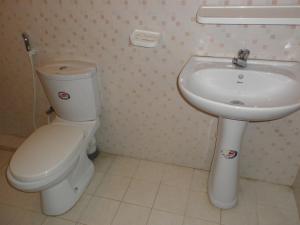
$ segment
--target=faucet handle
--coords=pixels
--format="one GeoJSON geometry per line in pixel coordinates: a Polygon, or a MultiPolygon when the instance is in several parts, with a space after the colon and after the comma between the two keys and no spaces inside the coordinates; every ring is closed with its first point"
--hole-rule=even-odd
{"type": "Polygon", "coordinates": [[[248,49],[240,49],[238,52],[238,59],[245,60],[247,60],[250,54],[250,50],[248,49]]]}

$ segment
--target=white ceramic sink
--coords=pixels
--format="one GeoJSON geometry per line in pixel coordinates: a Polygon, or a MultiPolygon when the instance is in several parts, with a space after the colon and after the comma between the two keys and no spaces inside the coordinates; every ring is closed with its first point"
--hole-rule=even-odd
{"type": "Polygon", "coordinates": [[[180,91],[187,101],[199,109],[219,117],[218,132],[217,140],[214,157],[209,177],[208,186],[208,192],[210,200],[216,207],[227,209],[233,207],[237,204],[238,198],[239,163],[241,143],[248,121],[261,121],[277,119],[288,115],[300,108],[300,64],[296,62],[286,62],[259,60],[248,60],[248,66],[245,68],[238,68],[232,64],[232,60],[228,58],[196,57],[192,57],[187,63],[179,76],[178,83],[180,91]]]}
{"type": "Polygon", "coordinates": [[[298,110],[300,107],[300,64],[296,62],[286,62],[259,60],[248,60],[248,66],[245,68],[236,68],[231,62],[231,58],[193,57],[192,57],[185,66],[180,75],[178,80],[179,88],[184,97],[193,105],[202,110],[217,116],[235,120],[252,121],[260,121],[278,119],[298,110]]]}

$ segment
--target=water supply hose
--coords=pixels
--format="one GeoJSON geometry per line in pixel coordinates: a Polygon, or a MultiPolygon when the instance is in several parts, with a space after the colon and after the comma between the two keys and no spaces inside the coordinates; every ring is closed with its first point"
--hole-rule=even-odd
{"type": "Polygon", "coordinates": [[[32,82],[33,94],[32,113],[32,124],[35,131],[37,127],[36,117],[37,99],[37,95],[36,80],[36,76],[34,62],[34,56],[37,52],[36,50],[32,49],[29,36],[25,31],[24,33],[23,31],[22,36],[26,50],[28,54],[30,61],[32,73],[32,82]]]}
{"type": "Polygon", "coordinates": [[[32,50],[28,51],[28,54],[30,61],[32,73],[32,84],[33,94],[32,111],[32,121],[33,129],[36,130],[37,126],[36,117],[37,99],[37,95],[36,80],[36,76],[34,62],[34,56],[36,53],[36,51],[35,50],[32,50]]]}

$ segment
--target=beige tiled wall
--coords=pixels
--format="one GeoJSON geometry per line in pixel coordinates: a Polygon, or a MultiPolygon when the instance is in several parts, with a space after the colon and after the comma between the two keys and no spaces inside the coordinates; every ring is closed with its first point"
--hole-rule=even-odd
{"type": "MultiPolygon", "coordinates": [[[[1,71],[0,94],[0,133],[27,135],[31,133],[32,81],[29,63],[20,34],[26,30],[31,36],[34,47],[39,50],[38,59],[42,59],[46,56],[57,57],[67,56],[92,59],[99,64],[100,70],[102,101],[101,127],[97,135],[100,147],[105,151],[158,161],[169,162],[208,170],[212,159],[217,119],[195,109],[184,101],[177,90],[176,79],[185,62],[193,55],[225,56],[233,57],[240,48],[246,47],[251,50],[251,57],[256,58],[284,60],[300,60],[300,26],[274,26],[200,25],[195,22],[195,17],[198,6],[205,4],[209,5],[228,4],[300,4],[299,0],[181,0],[89,0],[84,1],[72,0],[10,0],[0,0],[0,67],[1,71]],[[131,46],[128,39],[130,33],[137,28],[162,32],[163,42],[158,48],[148,49],[131,46]]],[[[243,144],[241,166],[241,175],[283,184],[292,184],[298,168],[300,156],[298,149],[300,145],[299,133],[300,121],[300,112],[279,121],[250,124],[247,130],[243,144]]],[[[40,125],[45,121],[44,112],[48,106],[41,89],[39,89],[38,109],[40,125]]]]}

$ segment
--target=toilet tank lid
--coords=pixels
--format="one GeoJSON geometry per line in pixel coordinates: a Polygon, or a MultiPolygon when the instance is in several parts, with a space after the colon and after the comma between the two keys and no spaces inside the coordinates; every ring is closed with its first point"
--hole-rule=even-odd
{"type": "Polygon", "coordinates": [[[82,141],[84,136],[83,131],[79,128],[74,126],[60,125],[47,125],[38,129],[25,140],[13,156],[10,162],[9,168],[13,176],[20,181],[32,181],[53,175],[58,171],[63,171],[69,164],[73,162],[75,158],[79,156],[78,152],[80,148],[80,144],[82,141]]]}
{"type": "Polygon", "coordinates": [[[38,73],[47,79],[62,80],[67,80],[84,79],[89,78],[93,75],[94,75],[97,69],[96,64],[84,61],[72,60],[61,60],[59,61],[55,61],[45,64],[41,66],[36,69],[38,73]]]}

